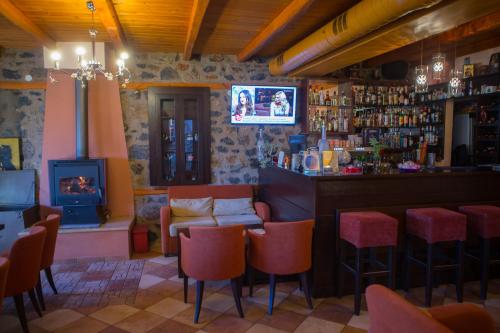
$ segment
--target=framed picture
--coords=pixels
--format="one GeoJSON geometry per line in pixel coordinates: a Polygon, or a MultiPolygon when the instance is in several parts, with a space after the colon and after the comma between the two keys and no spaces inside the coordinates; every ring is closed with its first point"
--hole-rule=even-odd
{"type": "Polygon", "coordinates": [[[474,65],[472,64],[467,64],[463,65],[463,72],[464,78],[466,78],[474,76],[474,65]]]}
{"type": "Polygon", "coordinates": [[[20,170],[21,168],[20,141],[20,138],[0,138],[0,170],[20,170]]]}

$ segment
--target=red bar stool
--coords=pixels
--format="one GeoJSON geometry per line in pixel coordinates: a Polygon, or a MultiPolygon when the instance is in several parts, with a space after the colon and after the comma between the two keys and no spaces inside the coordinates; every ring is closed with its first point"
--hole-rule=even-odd
{"type": "Polygon", "coordinates": [[[491,239],[500,237],[500,207],[485,205],[477,205],[473,206],[463,206],[459,207],[460,212],[466,215],[469,229],[480,238],[480,253],[479,257],[468,254],[468,256],[480,261],[480,277],[481,281],[480,296],[483,300],[487,298],[489,267],[490,264],[496,264],[500,263],[500,260],[490,260],[490,245],[491,239]]]}
{"type": "Polygon", "coordinates": [[[398,220],[392,217],[382,213],[374,211],[366,211],[362,212],[355,212],[341,213],[339,230],[340,238],[340,260],[338,270],[338,281],[337,296],[342,297],[344,277],[343,272],[345,268],[355,276],[355,296],[354,313],[359,316],[361,305],[362,283],[364,277],[371,277],[387,275],[390,288],[394,289],[395,285],[396,261],[396,253],[398,230],[398,220]],[[388,247],[388,264],[384,265],[376,260],[375,255],[375,247],[388,247]],[[370,265],[378,264],[382,269],[377,271],[364,271],[364,267],[363,262],[366,248],[370,250],[370,265]],[[350,266],[346,260],[346,241],[356,248],[355,263],[354,267],[350,266]]]}
{"type": "Polygon", "coordinates": [[[406,248],[406,267],[405,290],[408,291],[410,283],[410,263],[414,262],[426,268],[425,303],[426,308],[431,306],[433,282],[433,272],[436,270],[456,269],[456,284],[457,302],[462,302],[463,296],[464,262],[464,242],[466,238],[466,216],[456,212],[442,208],[420,208],[406,210],[406,227],[407,231],[406,248]],[[445,264],[437,265],[433,262],[435,255],[436,245],[443,242],[452,242],[456,242],[456,261],[452,264],[445,264]],[[424,240],[427,244],[427,251],[426,262],[422,261],[413,256],[412,241],[412,236],[424,240]]]}

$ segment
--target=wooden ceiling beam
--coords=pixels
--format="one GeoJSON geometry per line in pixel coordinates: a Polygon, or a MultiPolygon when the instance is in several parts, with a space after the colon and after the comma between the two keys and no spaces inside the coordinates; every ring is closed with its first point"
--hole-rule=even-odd
{"type": "Polygon", "coordinates": [[[194,0],[188,30],[186,41],[185,43],[183,56],[184,60],[190,60],[191,58],[193,49],[199,33],[202,22],[209,4],[209,0],[194,0]]]}
{"type": "Polygon", "coordinates": [[[0,13],[7,19],[15,25],[31,35],[43,45],[50,49],[55,49],[56,43],[48,34],[43,31],[36,25],[21,11],[9,0],[0,0],[0,13]]]}
{"type": "MultiPolygon", "coordinates": [[[[429,46],[436,47],[440,45],[443,50],[447,48],[454,48],[455,43],[459,44],[461,40],[465,40],[472,37],[500,28],[500,11],[484,16],[461,25],[455,28],[442,33],[440,35],[431,37],[424,40],[424,53],[431,53],[438,50],[429,50],[429,46]]],[[[366,67],[375,67],[387,63],[399,60],[405,60],[409,62],[418,62],[420,58],[420,42],[414,43],[368,60],[362,63],[366,67]]],[[[459,50],[463,47],[457,44],[457,56],[459,56],[459,50]]]]}
{"type": "Polygon", "coordinates": [[[244,47],[238,55],[238,61],[246,61],[264,47],[268,43],[280,32],[298,17],[307,11],[310,6],[315,0],[294,0],[282,11],[256,36],[244,47]]]}
{"type": "Polygon", "coordinates": [[[105,28],[109,36],[113,43],[114,47],[118,50],[126,48],[127,43],[126,38],[121,25],[118,18],[115,8],[111,0],[93,0],[96,6],[96,10],[99,15],[101,22],[105,28]]]}

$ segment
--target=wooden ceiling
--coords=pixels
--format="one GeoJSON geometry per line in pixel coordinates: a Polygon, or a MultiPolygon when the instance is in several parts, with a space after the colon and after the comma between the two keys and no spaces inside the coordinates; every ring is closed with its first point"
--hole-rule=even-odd
{"type": "MultiPolygon", "coordinates": [[[[357,0],[168,0],[94,0],[96,8],[95,17],[95,27],[99,31],[97,40],[113,43],[118,47],[123,44],[133,52],[182,52],[187,59],[192,54],[238,54],[252,42],[249,47],[253,48],[258,36],[262,42],[249,55],[272,56],[277,54],[314,31],[335,16],[360,1],[357,0]],[[267,34],[266,28],[273,31],[267,34]]],[[[19,15],[10,15],[2,7],[5,3],[9,3],[17,8],[24,16],[23,20],[28,20],[54,41],[85,41],[89,39],[88,33],[91,23],[91,16],[86,6],[86,0],[0,0],[0,43],[1,47],[28,48],[40,47],[44,43],[18,25],[19,15]]]]}

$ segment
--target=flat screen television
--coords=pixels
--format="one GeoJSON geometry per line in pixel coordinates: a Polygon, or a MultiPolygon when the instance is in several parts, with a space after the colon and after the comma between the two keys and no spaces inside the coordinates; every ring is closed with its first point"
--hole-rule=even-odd
{"type": "Polygon", "coordinates": [[[297,99],[297,87],[283,86],[234,85],[233,85],[231,86],[231,124],[268,124],[291,125],[295,124],[296,119],[297,99]]]}

